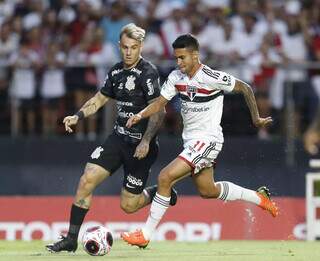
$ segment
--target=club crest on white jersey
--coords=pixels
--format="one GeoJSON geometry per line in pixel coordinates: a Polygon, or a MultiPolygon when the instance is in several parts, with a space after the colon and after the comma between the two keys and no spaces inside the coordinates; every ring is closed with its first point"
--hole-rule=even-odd
{"type": "Polygon", "coordinates": [[[197,87],[188,85],[187,84],[186,89],[187,94],[191,101],[192,101],[197,94],[197,87]]]}

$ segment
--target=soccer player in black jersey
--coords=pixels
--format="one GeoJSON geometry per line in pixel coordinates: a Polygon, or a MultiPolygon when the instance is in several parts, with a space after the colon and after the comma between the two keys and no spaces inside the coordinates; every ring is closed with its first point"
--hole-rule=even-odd
{"type": "MultiPolygon", "coordinates": [[[[157,98],[160,94],[159,85],[159,76],[156,67],[141,57],[142,46],[146,31],[134,24],[128,24],[121,29],[119,45],[122,61],[114,65],[110,70],[107,76],[103,87],[89,100],[83,106],[75,115],[65,117],[63,121],[67,132],[73,132],[72,128],[78,121],[95,113],[111,99],[116,100],[118,113],[113,132],[104,143],[96,148],[91,155],[87,163],[83,174],[80,179],[75,198],[71,210],[68,235],[57,242],[46,246],[47,250],[52,252],[69,251],[76,251],[79,231],[82,223],[91,205],[93,191],[99,184],[117,170],[122,165],[124,170],[123,188],[121,194],[121,208],[127,213],[132,213],[149,204],[156,193],[157,186],[145,187],[151,166],[155,162],[158,152],[158,147],[156,139],[156,134],[161,124],[164,115],[162,111],[130,128],[126,128],[126,123],[129,117],[137,113],[157,98]]],[[[177,200],[176,192],[173,188],[171,205],[175,205],[177,200]]]]}

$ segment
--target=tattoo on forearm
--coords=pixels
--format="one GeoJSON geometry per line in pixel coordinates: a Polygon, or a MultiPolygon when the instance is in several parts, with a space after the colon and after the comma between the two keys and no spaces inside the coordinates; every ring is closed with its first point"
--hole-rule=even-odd
{"type": "Polygon", "coordinates": [[[150,141],[155,135],[159,129],[161,125],[164,118],[164,112],[158,112],[150,117],[147,128],[144,134],[143,139],[146,139],[150,141]]]}
{"type": "Polygon", "coordinates": [[[247,105],[250,111],[251,116],[253,120],[254,120],[259,117],[259,114],[255,98],[252,90],[248,85],[243,83],[245,87],[246,91],[244,93],[244,97],[247,105]]]}
{"type": "Polygon", "coordinates": [[[83,105],[83,107],[79,110],[82,110],[86,116],[88,116],[94,114],[97,110],[97,106],[94,100],[90,99],[92,100],[90,100],[83,105]]]}

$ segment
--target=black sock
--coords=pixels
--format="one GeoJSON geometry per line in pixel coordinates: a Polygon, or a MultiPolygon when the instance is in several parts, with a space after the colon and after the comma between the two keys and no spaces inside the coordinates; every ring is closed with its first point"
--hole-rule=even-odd
{"type": "Polygon", "coordinates": [[[69,225],[68,237],[77,240],[80,229],[81,226],[85,217],[85,216],[89,209],[85,209],[77,206],[73,204],[71,208],[71,211],[69,225]]]}

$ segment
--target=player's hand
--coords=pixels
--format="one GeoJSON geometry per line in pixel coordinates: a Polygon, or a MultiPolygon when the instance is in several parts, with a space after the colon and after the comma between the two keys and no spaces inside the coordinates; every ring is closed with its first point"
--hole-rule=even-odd
{"type": "Polygon", "coordinates": [[[268,117],[264,118],[259,118],[253,122],[255,126],[259,128],[264,127],[266,127],[270,125],[270,123],[271,125],[273,121],[271,117],[268,117]]]}
{"type": "Polygon", "coordinates": [[[71,127],[71,126],[76,125],[79,119],[80,118],[76,115],[72,115],[74,116],[68,116],[63,119],[63,122],[65,126],[65,130],[70,133],[74,132],[73,131],[71,127]]]}
{"type": "Polygon", "coordinates": [[[314,155],[318,153],[319,152],[320,138],[320,133],[315,130],[313,130],[309,129],[304,135],[303,137],[304,147],[307,152],[312,155],[314,155]]]}
{"type": "Polygon", "coordinates": [[[139,114],[136,114],[130,117],[127,122],[126,125],[127,128],[131,128],[131,127],[139,122],[142,118],[141,114],[137,113],[139,114]]]}
{"type": "Polygon", "coordinates": [[[140,159],[138,160],[145,158],[147,155],[149,151],[149,142],[144,141],[142,140],[138,145],[136,148],[135,152],[133,157],[140,159]]]}

